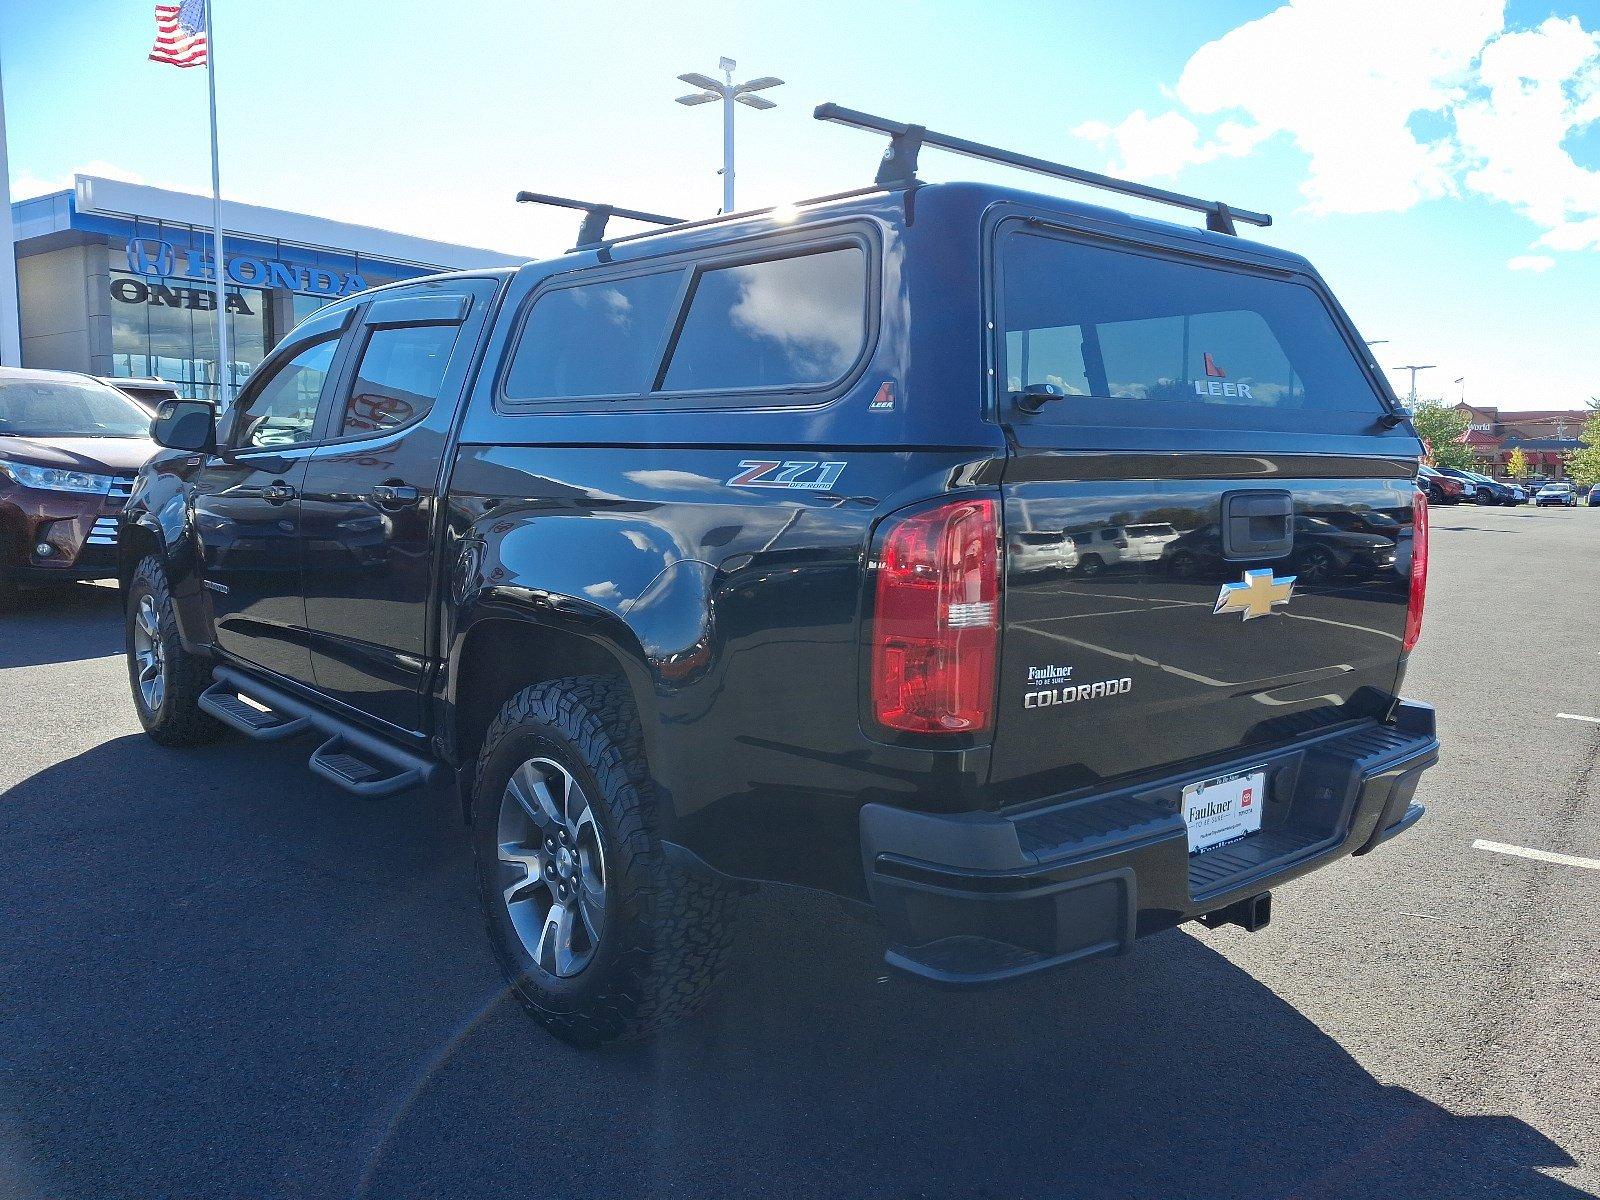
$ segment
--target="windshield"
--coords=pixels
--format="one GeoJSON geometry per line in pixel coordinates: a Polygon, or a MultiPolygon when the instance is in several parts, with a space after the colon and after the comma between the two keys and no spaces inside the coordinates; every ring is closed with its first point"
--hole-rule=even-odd
{"type": "Polygon", "coordinates": [[[150,416],[135,403],[111,387],[89,380],[37,378],[0,378],[0,435],[39,437],[92,437],[145,438],[149,436],[150,416]]]}

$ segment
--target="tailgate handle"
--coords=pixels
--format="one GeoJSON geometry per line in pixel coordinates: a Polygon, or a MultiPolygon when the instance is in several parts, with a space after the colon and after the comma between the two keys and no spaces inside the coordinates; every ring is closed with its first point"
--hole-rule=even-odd
{"type": "Polygon", "coordinates": [[[1222,499],[1222,533],[1224,557],[1231,560],[1252,560],[1284,557],[1292,552],[1293,540],[1293,501],[1289,492],[1278,490],[1250,490],[1226,493],[1222,499]]]}

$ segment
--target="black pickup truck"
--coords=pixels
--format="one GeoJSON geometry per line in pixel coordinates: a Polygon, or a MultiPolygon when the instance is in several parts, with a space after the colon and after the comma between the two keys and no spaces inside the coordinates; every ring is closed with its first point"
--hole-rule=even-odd
{"type": "Polygon", "coordinates": [[[873,909],[887,929],[891,965],[939,983],[989,983],[1103,953],[1184,921],[1264,925],[1273,887],[1345,855],[1364,854],[1417,821],[1416,785],[1438,753],[1432,710],[1398,694],[1421,623],[1428,546],[1417,439],[1347,316],[1303,258],[1235,237],[1234,222],[1269,219],[825,105],[818,115],[892,137],[874,186],[793,206],[605,237],[606,206],[590,206],[576,250],[511,271],[451,274],[368,291],[320,309],[272,351],[222,418],[198,400],[165,402],[153,433],[168,450],[145,469],[121,520],[119,548],[133,698],[150,737],[179,746],[229,729],[268,741],[315,733],[310,768],[357,797],[450,783],[472,825],[488,933],[516,996],[554,1033],[583,1044],[640,1034],[695,1007],[725,955],[731,902],[762,881],[817,888],[873,909]],[[914,159],[932,145],[1203,212],[1202,230],[998,186],[919,183],[914,159]],[[1384,515],[1402,549],[1390,570],[1295,575],[1318,547],[1309,525],[1343,513],[1384,515]],[[1007,549],[1061,540],[1049,571],[1007,549]],[[1106,530],[1090,572],[1073,542],[1106,530]]]}

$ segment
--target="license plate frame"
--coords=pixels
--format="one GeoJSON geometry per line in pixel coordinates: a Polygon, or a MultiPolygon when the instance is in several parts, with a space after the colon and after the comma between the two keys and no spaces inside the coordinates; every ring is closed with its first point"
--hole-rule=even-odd
{"type": "Polygon", "coordinates": [[[1240,841],[1260,831],[1265,800],[1268,768],[1264,765],[1185,785],[1180,796],[1180,811],[1185,821],[1190,858],[1240,841]]]}

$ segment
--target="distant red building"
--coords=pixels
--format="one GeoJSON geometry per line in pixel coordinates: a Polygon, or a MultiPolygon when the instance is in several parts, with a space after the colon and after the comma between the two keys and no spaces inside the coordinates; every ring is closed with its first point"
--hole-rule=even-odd
{"type": "Polygon", "coordinates": [[[1584,410],[1551,410],[1503,411],[1498,408],[1461,403],[1455,407],[1467,416],[1470,423],[1466,443],[1476,453],[1482,473],[1503,477],[1508,474],[1507,465],[1513,452],[1520,448],[1526,457],[1532,473],[1560,479],[1566,477],[1565,456],[1579,448],[1579,436],[1591,414],[1584,410]]]}

